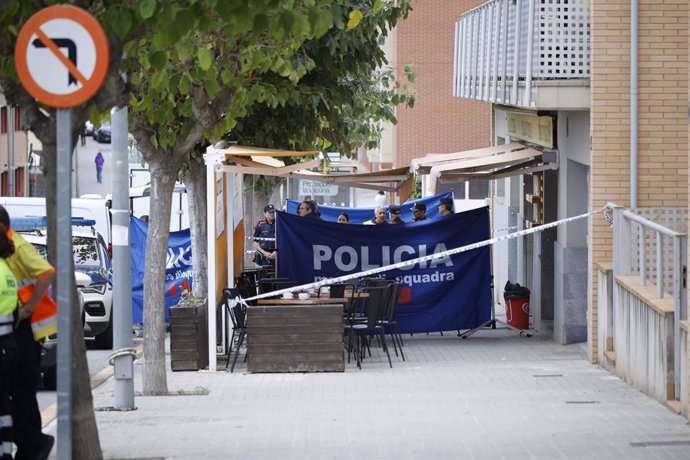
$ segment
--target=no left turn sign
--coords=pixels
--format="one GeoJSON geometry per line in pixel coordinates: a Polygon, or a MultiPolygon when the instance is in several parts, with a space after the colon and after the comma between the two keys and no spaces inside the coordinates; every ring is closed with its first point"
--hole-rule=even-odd
{"type": "Polygon", "coordinates": [[[106,76],[109,62],[109,45],[104,31],[96,19],[84,10],[70,5],[59,5],[42,9],[32,16],[20,31],[15,49],[15,59],[18,76],[22,84],[29,94],[46,105],[58,108],[66,108],[76,106],[89,99],[98,91],[106,76]]]}

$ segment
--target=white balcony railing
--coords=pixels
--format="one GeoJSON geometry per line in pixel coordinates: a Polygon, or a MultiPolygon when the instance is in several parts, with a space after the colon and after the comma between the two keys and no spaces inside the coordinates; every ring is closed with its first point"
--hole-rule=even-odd
{"type": "Polygon", "coordinates": [[[563,86],[563,82],[576,86],[589,82],[590,72],[590,0],[493,0],[465,13],[456,24],[455,41],[454,92],[455,97],[470,98],[516,106],[535,107],[537,102],[534,92],[534,81],[547,85],[563,86]]]}

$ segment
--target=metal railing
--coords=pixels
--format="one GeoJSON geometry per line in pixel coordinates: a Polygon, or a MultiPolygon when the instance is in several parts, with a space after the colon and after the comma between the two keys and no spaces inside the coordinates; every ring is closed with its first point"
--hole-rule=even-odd
{"type": "Polygon", "coordinates": [[[534,99],[532,84],[533,80],[590,80],[590,33],[589,0],[493,0],[465,13],[456,24],[455,39],[454,96],[484,100],[497,103],[531,106],[534,99]],[[521,81],[524,85],[523,98],[519,100],[518,87],[521,81]]]}
{"type": "MultiPolygon", "coordinates": [[[[687,259],[687,234],[675,231],[616,205],[608,204],[614,212],[614,234],[613,273],[614,277],[628,275],[639,275],[639,286],[644,287],[651,280],[655,286],[656,299],[663,300],[666,294],[664,286],[669,284],[674,307],[673,314],[673,345],[669,351],[673,353],[673,378],[675,398],[677,400],[680,390],[680,363],[681,351],[680,322],[687,319],[687,290],[686,281],[687,259]],[[648,258],[653,261],[654,269],[646,266],[648,258]],[[665,282],[665,278],[670,278],[670,283],[665,282]],[[652,255],[647,253],[653,251],[652,255]]],[[[666,339],[663,337],[658,337],[659,342],[666,339]]],[[[683,218],[687,223],[687,215],[683,218]]]]}

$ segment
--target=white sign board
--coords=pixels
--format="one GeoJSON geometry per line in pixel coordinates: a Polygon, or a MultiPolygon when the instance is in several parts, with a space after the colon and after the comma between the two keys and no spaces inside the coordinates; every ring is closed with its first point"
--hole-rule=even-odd
{"type": "Polygon", "coordinates": [[[322,182],[309,180],[300,180],[299,192],[299,196],[334,196],[338,194],[338,185],[328,184],[322,182]]]}

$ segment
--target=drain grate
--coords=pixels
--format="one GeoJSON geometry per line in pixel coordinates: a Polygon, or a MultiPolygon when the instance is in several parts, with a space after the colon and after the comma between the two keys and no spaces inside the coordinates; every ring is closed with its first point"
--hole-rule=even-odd
{"type": "Polygon", "coordinates": [[[598,404],[601,402],[590,400],[592,401],[586,400],[584,401],[565,401],[566,404],[598,404]]]}
{"type": "Polygon", "coordinates": [[[536,374],[532,376],[536,378],[548,378],[561,377],[564,375],[560,374],[536,374]]]}
{"type": "Polygon", "coordinates": [[[672,440],[668,441],[659,441],[637,442],[632,442],[629,444],[633,447],[659,447],[682,446],[690,446],[690,440],[672,440]]]}

